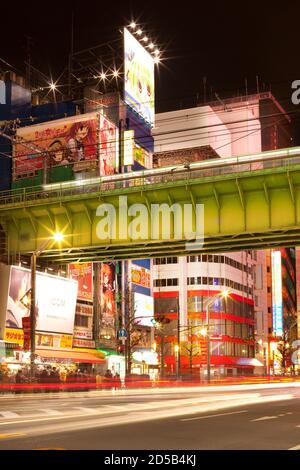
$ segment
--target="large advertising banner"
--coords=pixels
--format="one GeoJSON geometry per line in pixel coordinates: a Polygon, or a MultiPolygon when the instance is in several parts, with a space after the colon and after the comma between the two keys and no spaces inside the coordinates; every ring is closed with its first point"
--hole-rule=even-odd
{"type": "Polygon", "coordinates": [[[154,301],[153,297],[138,293],[134,293],[135,315],[136,323],[144,326],[148,326],[153,327],[152,321],[154,316],[154,301]]]}
{"type": "Polygon", "coordinates": [[[68,266],[68,277],[78,282],[78,292],[77,296],[78,300],[93,301],[93,263],[70,263],[68,266]]]}
{"type": "Polygon", "coordinates": [[[100,176],[113,175],[118,169],[119,160],[118,135],[118,129],[114,124],[101,114],[100,117],[100,135],[99,144],[100,154],[99,158],[100,164],[100,176]]]}
{"type": "Polygon", "coordinates": [[[109,336],[111,339],[115,337],[116,315],[115,284],[115,265],[112,263],[102,263],[101,266],[101,336],[109,336]]]}
{"type": "MultiPolygon", "coordinates": [[[[38,272],[36,275],[36,330],[46,332],[64,333],[72,335],[73,333],[77,294],[77,281],[38,272]]],[[[14,329],[22,328],[22,317],[29,317],[30,309],[30,298],[31,276],[31,271],[20,267],[11,266],[6,316],[6,328],[14,329]]]]}
{"type": "Polygon", "coordinates": [[[47,167],[72,164],[74,171],[82,171],[82,162],[89,160],[97,160],[97,136],[99,124],[99,117],[95,114],[87,114],[69,118],[52,121],[46,123],[24,127],[17,130],[17,137],[19,141],[23,139],[25,144],[19,143],[14,145],[13,159],[14,177],[17,178],[43,168],[44,157],[47,159],[47,167]]]}
{"type": "Polygon", "coordinates": [[[154,125],[154,68],[154,59],[126,28],[124,28],[124,57],[125,77],[124,84],[124,96],[125,102],[141,115],[149,124],[154,125]]]}
{"type": "Polygon", "coordinates": [[[131,282],[137,285],[150,289],[151,287],[151,279],[150,270],[144,268],[137,265],[132,264],[131,267],[131,282]]]}
{"type": "Polygon", "coordinates": [[[283,310],[282,287],[282,275],[281,252],[279,251],[272,251],[271,255],[272,265],[272,302],[273,330],[276,336],[281,336],[283,333],[283,310]]]}

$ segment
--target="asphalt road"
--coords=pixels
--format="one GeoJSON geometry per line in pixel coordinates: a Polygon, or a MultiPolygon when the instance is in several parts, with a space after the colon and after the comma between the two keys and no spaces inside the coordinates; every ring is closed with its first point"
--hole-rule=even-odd
{"type": "Polygon", "coordinates": [[[0,395],[0,450],[25,449],[46,449],[87,450],[93,449],[118,450],[133,450],[146,449],[165,450],[188,449],[235,449],[300,449],[300,384],[283,384],[212,387],[197,387],[181,389],[114,391],[96,391],[72,393],[64,392],[29,395],[0,395]]]}

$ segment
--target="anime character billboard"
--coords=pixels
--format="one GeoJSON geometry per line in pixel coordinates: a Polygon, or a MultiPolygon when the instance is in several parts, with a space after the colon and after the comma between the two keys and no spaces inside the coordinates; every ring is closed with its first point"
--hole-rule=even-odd
{"type": "Polygon", "coordinates": [[[46,123],[24,127],[17,130],[18,143],[14,145],[13,160],[14,178],[25,176],[40,169],[44,168],[45,157],[48,169],[55,166],[72,164],[75,172],[76,170],[76,165],[83,161],[97,159],[97,133],[99,125],[99,117],[95,114],[89,114],[69,118],[52,121],[46,123]]]}
{"type": "Polygon", "coordinates": [[[78,292],[77,299],[87,301],[93,301],[93,263],[70,263],[68,266],[68,274],[70,278],[76,280],[78,283],[78,292]]]}
{"type": "Polygon", "coordinates": [[[103,176],[110,175],[114,174],[118,167],[118,154],[119,150],[118,145],[118,131],[115,125],[104,116],[101,113],[100,118],[100,124],[99,153],[100,175],[103,176]]]}
{"type": "Polygon", "coordinates": [[[124,96],[125,102],[141,115],[149,124],[154,125],[154,115],[155,111],[154,106],[154,59],[126,28],[124,28],[124,62],[125,66],[124,83],[124,96]]]}
{"type": "Polygon", "coordinates": [[[100,291],[101,295],[101,336],[105,336],[111,339],[115,338],[116,316],[116,310],[115,287],[115,265],[112,263],[103,263],[101,266],[101,287],[100,291]]]}

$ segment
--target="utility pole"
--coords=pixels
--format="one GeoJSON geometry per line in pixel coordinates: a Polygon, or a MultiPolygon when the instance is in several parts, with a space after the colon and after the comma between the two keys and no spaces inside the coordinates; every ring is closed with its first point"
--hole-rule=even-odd
{"type": "Polygon", "coordinates": [[[177,299],[177,313],[178,317],[177,326],[177,342],[178,346],[177,359],[177,373],[179,379],[181,371],[181,366],[180,347],[180,343],[181,339],[180,334],[180,305],[179,296],[177,299]]]}
{"type": "Polygon", "coordinates": [[[30,339],[31,343],[30,364],[30,370],[31,382],[34,378],[35,354],[35,342],[36,320],[36,265],[37,253],[33,252],[31,259],[31,291],[30,314],[30,339]]]}

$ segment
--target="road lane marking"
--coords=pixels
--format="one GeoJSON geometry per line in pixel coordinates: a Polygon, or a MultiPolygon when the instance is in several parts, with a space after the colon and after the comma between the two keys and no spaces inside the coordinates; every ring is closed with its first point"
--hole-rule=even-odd
{"type": "Polygon", "coordinates": [[[45,413],[50,416],[54,416],[63,415],[64,413],[60,411],[52,409],[39,409],[39,411],[43,411],[45,413]]]}
{"type": "Polygon", "coordinates": [[[289,450],[300,450],[300,444],[298,445],[297,445],[293,447],[288,449],[289,450]]]}
{"type": "Polygon", "coordinates": [[[203,419],[212,418],[222,416],[237,414],[244,413],[248,412],[248,410],[242,410],[240,411],[232,412],[217,414],[205,416],[189,418],[180,419],[180,421],[187,421],[203,419]]]}
{"type": "Polygon", "coordinates": [[[0,439],[4,440],[5,439],[9,439],[17,437],[23,436],[27,435],[24,433],[8,433],[4,434],[0,434],[0,439]]]}
{"type": "Polygon", "coordinates": [[[20,417],[20,415],[16,413],[9,411],[0,411],[0,415],[4,418],[16,418],[20,417]]]}
{"type": "Polygon", "coordinates": [[[82,407],[75,407],[73,408],[87,413],[93,414],[91,413],[96,413],[100,412],[98,410],[94,408],[82,407]]]}
{"type": "Polygon", "coordinates": [[[265,416],[263,417],[258,418],[256,419],[250,421],[252,422],[263,421],[265,420],[276,419],[279,417],[277,416],[265,416]]]}

